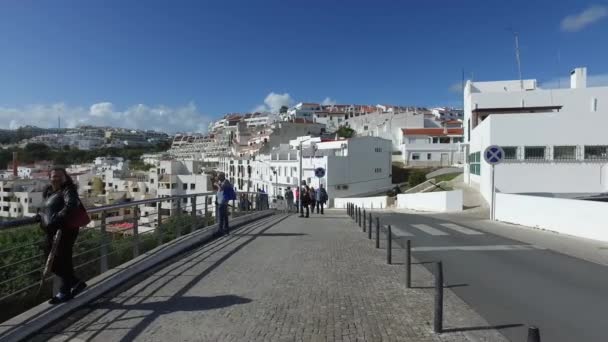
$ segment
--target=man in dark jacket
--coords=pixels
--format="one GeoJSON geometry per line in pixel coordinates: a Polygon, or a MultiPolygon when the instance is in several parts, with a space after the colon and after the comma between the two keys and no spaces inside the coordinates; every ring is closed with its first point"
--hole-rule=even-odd
{"type": "Polygon", "coordinates": [[[324,206],[328,199],[328,195],[322,184],[320,184],[320,185],[316,192],[316,207],[317,215],[319,212],[324,215],[324,206]]]}

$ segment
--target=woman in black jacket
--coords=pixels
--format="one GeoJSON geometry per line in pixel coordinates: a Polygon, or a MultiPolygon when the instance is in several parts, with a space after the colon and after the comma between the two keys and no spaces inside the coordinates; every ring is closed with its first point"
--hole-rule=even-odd
{"type": "Polygon", "coordinates": [[[60,229],[62,233],[57,249],[57,253],[51,268],[52,272],[60,278],[61,282],[61,286],[58,294],[51,298],[49,304],[58,304],[69,300],[82,291],[87,285],[82,281],[75,277],[72,257],[73,247],[79,232],[78,227],[70,227],[69,220],[75,209],[81,205],[76,186],[71,178],[63,168],[53,168],[50,173],[50,178],[51,184],[44,189],[43,194],[43,205],[40,215],[40,222],[41,228],[46,232],[46,251],[48,255],[51,248],[55,234],[60,229]]]}

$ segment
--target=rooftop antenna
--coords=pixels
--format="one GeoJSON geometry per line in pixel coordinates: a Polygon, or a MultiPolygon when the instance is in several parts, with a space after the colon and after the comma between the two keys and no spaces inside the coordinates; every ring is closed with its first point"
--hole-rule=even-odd
{"type": "Polygon", "coordinates": [[[521,68],[520,52],[519,45],[519,33],[511,29],[509,29],[513,34],[514,35],[515,43],[515,51],[516,59],[518,70],[518,74],[520,82],[520,87],[522,91],[523,89],[523,82],[521,68]]]}

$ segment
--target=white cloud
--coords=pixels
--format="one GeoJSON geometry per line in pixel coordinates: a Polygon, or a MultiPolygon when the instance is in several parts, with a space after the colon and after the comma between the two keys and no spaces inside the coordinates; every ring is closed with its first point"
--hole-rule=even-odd
{"type": "Polygon", "coordinates": [[[34,125],[42,128],[57,127],[57,118],[61,117],[62,127],[74,127],[85,124],[89,125],[119,127],[138,129],[151,129],[168,133],[181,132],[206,132],[210,118],[201,114],[193,103],[180,107],[173,108],[165,106],[159,106],[151,107],[141,104],[130,107],[122,111],[116,109],[112,103],[108,102],[92,104],[89,108],[79,107],[72,107],[62,103],[47,105],[30,105],[14,108],[0,107],[0,127],[14,129],[26,125],[34,125]]]}
{"type": "Polygon", "coordinates": [[[336,100],[329,98],[331,97],[327,97],[320,103],[323,105],[335,105],[337,103],[336,100]]]}
{"type": "Polygon", "coordinates": [[[598,5],[594,5],[577,14],[570,15],[564,18],[561,22],[561,27],[562,31],[570,32],[574,32],[579,31],[592,24],[602,19],[608,15],[608,9],[606,6],[598,5]]]}
{"type": "Polygon", "coordinates": [[[289,106],[293,103],[293,99],[291,97],[288,93],[279,94],[272,92],[265,97],[264,101],[264,105],[259,105],[254,108],[254,112],[265,112],[278,113],[282,106],[289,106]]]}
{"type": "MultiPolygon", "coordinates": [[[[556,78],[543,82],[541,82],[539,86],[544,89],[570,88],[570,77],[562,77],[560,78],[556,78]]],[[[598,74],[594,75],[587,75],[587,87],[603,87],[608,86],[608,74],[598,74]]]]}

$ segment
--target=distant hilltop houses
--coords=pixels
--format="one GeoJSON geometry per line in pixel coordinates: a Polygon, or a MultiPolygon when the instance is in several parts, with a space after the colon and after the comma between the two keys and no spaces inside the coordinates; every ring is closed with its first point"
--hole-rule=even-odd
{"type": "MultiPolygon", "coordinates": [[[[99,156],[94,162],[69,166],[68,171],[79,185],[79,191],[85,204],[90,207],[125,201],[132,201],[159,197],[192,194],[212,191],[217,172],[224,172],[237,191],[263,191],[275,198],[283,195],[288,188],[295,189],[303,181],[316,188],[323,184],[328,191],[330,204],[337,197],[368,195],[384,193],[392,188],[392,163],[397,162],[410,166],[458,165],[464,163],[462,117],[462,110],[446,107],[428,108],[411,106],[322,104],[301,102],[290,108],[284,107],[277,113],[230,113],[211,123],[206,133],[182,133],[171,136],[153,131],[87,126],[69,129],[46,129],[30,126],[14,130],[0,130],[0,139],[13,141],[13,146],[39,142],[57,150],[66,146],[86,150],[94,150],[101,147],[145,146],[161,141],[171,141],[170,148],[164,152],[142,154],[141,161],[150,169],[138,171],[131,169],[131,161],[114,156],[99,156]],[[314,168],[325,168],[325,177],[315,177],[314,168]],[[298,159],[304,160],[300,171],[298,159]]],[[[20,165],[15,154],[14,159],[0,177],[0,217],[32,216],[41,204],[41,190],[48,182],[49,161],[20,165]]],[[[132,219],[132,211],[118,211],[111,215],[112,224],[119,225],[132,219]]],[[[163,203],[163,209],[176,210],[171,202],[163,203]]],[[[143,206],[139,209],[142,215],[153,208],[143,206]]],[[[93,225],[100,219],[93,216],[93,225]]]]}
{"type": "Polygon", "coordinates": [[[141,130],[107,127],[85,126],[80,126],[76,128],[41,128],[33,126],[26,126],[13,130],[0,129],[0,143],[17,145],[23,147],[30,143],[38,143],[46,145],[52,148],[59,149],[68,146],[71,148],[83,150],[91,150],[106,147],[145,146],[170,139],[169,135],[165,133],[149,130],[141,130]]]}

